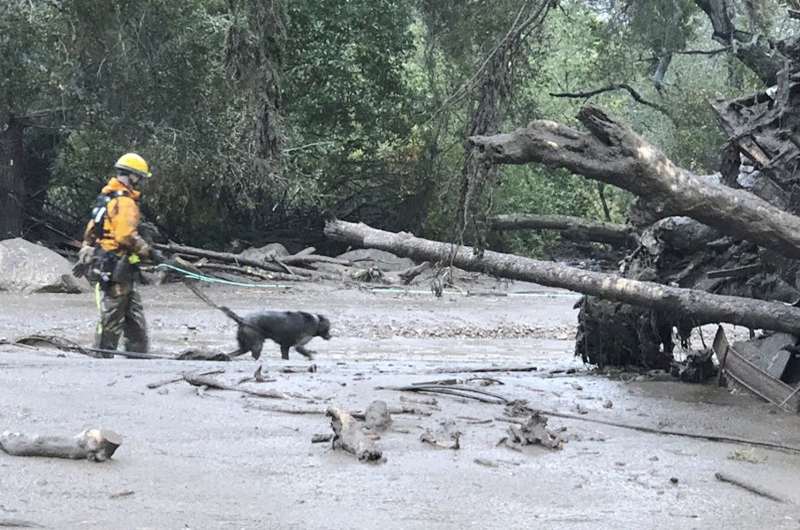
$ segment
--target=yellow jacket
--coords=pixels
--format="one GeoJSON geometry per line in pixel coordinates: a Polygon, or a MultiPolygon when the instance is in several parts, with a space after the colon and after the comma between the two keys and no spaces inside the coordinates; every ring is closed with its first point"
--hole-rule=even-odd
{"type": "Polygon", "coordinates": [[[103,216],[103,234],[100,238],[96,238],[94,232],[94,219],[89,221],[84,236],[84,243],[90,245],[98,245],[106,251],[114,252],[119,256],[137,254],[146,258],[151,249],[138,232],[140,213],[138,202],[141,196],[141,192],[127,188],[116,178],[112,178],[102,190],[103,195],[121,193],[108,202],[106,215],[103,216]]]}

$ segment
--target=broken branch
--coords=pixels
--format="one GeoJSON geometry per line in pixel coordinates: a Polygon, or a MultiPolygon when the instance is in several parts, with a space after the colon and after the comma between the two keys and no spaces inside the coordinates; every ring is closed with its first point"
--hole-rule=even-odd
{"type": "Polygon", "coordinates": [[[766,491],[759,487],[721,472],[715,473],[715,478],[720,481],[729,483],[737,486],[757,495],[761,496],[780,503],[786,503],[786,500],[769,492],[766,491]]]}
{"type": "Polygon", "coordinates": [[[653,204],[652,213],[660,217],[685,215],[738,239],[744,239],[773,250],[789,258],[800,258],[800,218],[785,212],[747,191],[728,188],[719,183],[703,181],[692,173],[677,166],[657,149],[650,145],[625,125],[611,117],[598,107],[588,106],[580,110],[578,118],[590,132],[586,134],[551,121],[538,120],[512,133],[489,136],[474,136],[470,138],[494,162],[500,164],[540,163],[549,167],[564,168],[587,177],[628,190],[653,204]]]}

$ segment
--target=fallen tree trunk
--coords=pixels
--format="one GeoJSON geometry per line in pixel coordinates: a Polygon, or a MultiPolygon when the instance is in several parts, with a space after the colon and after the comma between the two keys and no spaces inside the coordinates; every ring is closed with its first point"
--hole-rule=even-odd
{"type": "Polygon", "coordinates": [[[638,237],[634,228],[628,225],[623,225],[564,215],[538,215],[512,214],[510,215],[498,215],[491,220],[491,227],[496,230],[519,230],[523,229],[536,230],[551,229],[560,231],[563,236],[569,239],[581,241],[593,241],[618,246],[635,245],[638,241],[638,237]]]}
{"type": "Polygon", "coordinates": [[[497,164],[513,164],[540,163],[550,167],[565,168],[584,176],[628,190],[647,201],[649,213],[657,218],[684,215],[717,229],[723,234],[755,243],[790,258],[800,258],[800,218],[776,208],[766,201],[746,191],[728,188],[721,184],[702,180],[690,172],[677,166],[658,150],[646,142],[630,129],[595,106],[586,106],[579,111],[578,118],[591,133],[586,134],[548,120],[538,120],[512,133],[489,136],[474,136],[469,139],[497,164]]]}
{"type": "Polygon", "coordinates": [[[342,409],[334,407],[329,407],[326,413],[331,419],[331,426],[334,432],[333,445],[334,449],[340,448],[354,455],[361,461],[374,461],[382,459],[382,452],[373,441],[366,437],[358,423],[351,415],[342,409]]]}
{"type": "Polygon", "coordinates": [[[12,456],[33,456],[75,459],[87,459],[91,461],[101,462],[110,459],[122,442],[122,437],[113,431],[94,429],[89,429],[74,436],[48,436],[32,435],[7,431],[0,435],[0,450],[12,456]]]}
{"type": "Polygon", "coordinates": [[[626,279],[613,275],[588,271],[564,265],[489,251],[479,258],[471,247],[457,247],[451,244],[427,240],[405,233],[397,234],[375,229],[364,225],[335,220],[327,223],[325,230],[326,235],[335,240],[388,251],[417,260],[444,261],[466,270],[487,273],[506,278],[532,282],[547,286],[563,288],[606,299],[671,313],[692,326],[723,322],[755,329],[766,329],[796,334],[800,332],[800,308],[748,298],[710,294],[700,291],[626,279]]]}

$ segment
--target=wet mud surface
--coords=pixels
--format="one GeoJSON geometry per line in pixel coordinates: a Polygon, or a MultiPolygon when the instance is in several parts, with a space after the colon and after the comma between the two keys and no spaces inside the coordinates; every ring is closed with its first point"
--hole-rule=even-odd
{"type": "MultiPolygon", "coordinates": [[[[560,452],[531,446],[521,453],[496,444],[509,425],[497,420],[504,407],[448,396],[414,395],[375,387],[476,375],[457,371],[468,367],[537,365],[538,372],[480,374],[504,383],[481,388],[515,399],[527,399],[531,407],[656,428],[758,439],[800,447],[800,419],[743,394],[731,394],[724,389],[671,382],[634,381],[591,374],[572,356],[577,297],[565,292],[518,284],[490,293],[474,296],[360,290],[329,285],[294,285],[289,289],[250,289],[221,286],[206,288],[210,298],[243,314],[258,309],[292,309],[323,313],[333,321],[332,341],[312,340],[318,372],[282,373],[281,367],[307,367],[309,363],[293,352],[291,361],[282,363],[277,345],[266,344],[260,363],[244,357],[230,363],[93,359],[53,350],[0,346],[0,430],[70,435],[97,426],[118,431],[125,439],[112,461],[104,463],[0,456],[0,521],[20,520],[58,529],[179,529],[278,528],[483,529],[800,528],[800,454],[646,433],[570,419],[551,418],[548,424],[568,440],[560,452]],[[312,435],[332,432],[327,418],[320,415],[292,415],[263,409],[269,407],[322,409],[333,405],[362,412],[376,398],[393,407],[412,404],[431,415],[393,415],[393,425],[378,441],[387,461],[365,465],[325,444],[311,444],[312,435]],[[242,383],[243,388],[288,391],[310,399],[268,400],[233,392],[197,389],[182,382],[148,390],[147,385],[189,371],[227,369],[218,379],[233,385],[260,367],[275,383],[242,383]],[[425,430],[437,431],[445,423],[462,432],[459,451],[434,448],[419,441],[425,430]],[[714,479],[719,471],[744,479],[791,500],[783,505],[714,479]],[[436,397],[436,406],[408,402],[436,397]],[[550,370],[578,369],[576,374],[550,374],[550,370]]],[[[153,353],[176,354],[190,347],[228,352],[234,348],[235,325],[178,285],[143,288],[153,353]]],[[[89,346],[96,314],[91,295],[19,295],[0,292],[0,337],[10,340],[33,333],[59,335],[89,346]]]]}

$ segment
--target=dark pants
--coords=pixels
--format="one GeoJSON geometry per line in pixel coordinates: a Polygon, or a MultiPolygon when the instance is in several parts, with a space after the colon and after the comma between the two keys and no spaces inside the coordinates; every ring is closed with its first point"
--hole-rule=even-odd
{"type": "Polygon", "coordinates": [[[95,337],[95,347],[101,349],[116,350],[121,336],[124,332],[125,338],[125,351],[146,353],[148,349],[148,342],[146,321],[140,295],[136,289],[136,283],[111,283],[102,300],[101,314],[95,337]]]}

